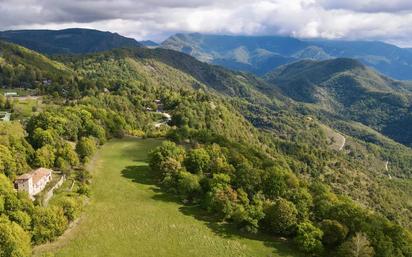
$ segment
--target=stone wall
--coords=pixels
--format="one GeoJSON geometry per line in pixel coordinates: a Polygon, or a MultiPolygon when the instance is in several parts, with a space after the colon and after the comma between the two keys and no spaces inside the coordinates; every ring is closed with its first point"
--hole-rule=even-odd
{"type": "Polygon", "coordinates": [[[48,192],[44,194],[43,200],[42,202],[43,206],[47,206],[48,203],[51,198],[54,194],[54,190],[58,189],[63,183],[65,180],[65,175],[63,175],[60,179],[48,192]]]}

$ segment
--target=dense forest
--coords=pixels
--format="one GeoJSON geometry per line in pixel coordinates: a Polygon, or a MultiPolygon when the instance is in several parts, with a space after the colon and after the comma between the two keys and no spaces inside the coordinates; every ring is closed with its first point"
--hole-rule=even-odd
{"type": "Polygon", "coordinates": [[[412,207],[410,203],[412,192],[404,189],[410,185],[412,162],[412,150],[384,136],[371,128],[326,114],[297,102],[263,79],[245,73],[235,72],[200,62],[189,56],[169,50],[139,48],[126,48],[79,56],[63,55],[50,58],[10,43],[0,43],[0,81],[6,88],[31,90],[42,99],[43,109],[32,108],[27,115],[17,115],[22,100],[0,97],[0,110],[11,111],[13,121],[0,123],[0,189],[0,244],[9,246],[0,252],[0,256],[29,256],[31,246],[56,239],[79,214],[88,195],[91,176],[83,166],[89,162],[97,148],[111,138],[127,136],[152,137],[165,137],[169,140],[150,154],[151,166],[164,190],[179,196],[186,204],[197,204],[222,220],[232,223],[247,233],[263,233],[291,238],[303,253],[319,256],[350,256],[352,249],[361,247],[366,256],[412,256],[412,207]],[[16,177],[36,167],[47,167],[59,170],[74,181],[75,190],[60,195],[46,207],[38,201],[33,202],[25,195],[14,191],[12,183],[16,177]],[[341,150],[332,147],[335,133],[345,134],[346,142],[341,150]],[[170,114],[171,120],[156,126],[163,116],[158,111],[170,114]],[[390,161],[390,171],[385,169],[385,161],[390,161]]]}

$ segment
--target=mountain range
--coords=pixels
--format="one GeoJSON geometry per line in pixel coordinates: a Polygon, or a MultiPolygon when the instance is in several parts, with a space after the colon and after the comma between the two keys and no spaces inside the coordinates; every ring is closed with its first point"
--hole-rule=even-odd
{"type": "MultiPolygon", "coordinates": [[[[308,41],[304,41],[288,37],[254,37],[216,36],[197,34],[178,34],[168,39],[159,47],[150,51],[143,46],[156,47],[156,43],[149,41],[140,43],[135,40],[114,33],[83,29],[68,29],[59,31],[43,30],[29,30],[0,32],[0,37],[45,54],[69,54],[91,53],[124,47],[128,48],[133,47],[142,48],[135,54],[141,58],[158,59],[170,66],[188,73],[202,83],[229,96],[243,97],[253,103],[253,112],[248,111],[249,118],[257,125],[269,124],[261,119],[262,115],[253,114],[258,109],[262,112],[262,105],[273,111],[282,109],[286,103],[293,103],[295,109],[302,108],[320,118],[328,117],[332,125],[341,124],[335,121],[348,120],[361,123],[405,145],[412,146],[412,135],[407,126],[412,121],[411,112],[411,83],[398,81],[377,73],[375,69],[365,65],[364,57],[378,54],[401,60],[400,53],[408,50],[378,42],[308,41]],[[239,70],[251,70],[255,73],[266,75],[259,78],[251,74],[232,72],[220,66],[211,66],[207,63],[213,63],[239,70]],[[359,59],[338,58],[333,60],[333,56],[346,55],[359,56],[359,59]],[[187,54],[192,55],[205,63],[199,62],[187,54]],[[185,52],[181,54],[173,50],[185,52]]],[[[7,81],[8,84],[19,84],[31,71],[24,74],[17,74],[19,82],[7,81]]],[[[34,58],[20,58],[16,55],[13,59],[30,60],[34,58]]],[[[350,134],[353,130],[346,127],[345,131],[350,134]]],[[[60,66],[52,61],[51,65],[60,66]]],[[[43,65],[39,61],[35,66],[43,65]]],[[[405,53],[402,58],[409,58],[405,53]]],[[[34,51],[29,55],[37,55],[34,51]]],[[[276,127],[273,123],[268,127],[276,127]]]]}
{"type": "Polygon", "coordinates": [[[331,40],[303,40],[289,37],[273,36],[240,36],[208,35],[196,33],[190,34],[176,34],[165,40],[161,45],[163,47],[186,53],[192,55],[200,60],[237,70],[251,72],[257,75],[263,75],[281,65],[291,63],[303,59],[318,60],[323,60],[342,57],[355,59],[366,65],[371,67],[385,75],[402,80],[408,80],[412,79],[412,52],[408,49],[400,48],[390,44],[374,41],[353,41],[331,40]]]}
{"type": "Polygon", "coordinates": [[[0,39],[15,43],[45,54],[66,54],[70,53],[77,54],[88,53],[102,51],[120,47],[138,47],[143,45],[134,39],[125,37],[116,33],[97,31],[99,30],[72,28],[74,29],[54,30],[13,30],[0,32],[0,39]]]}
{"type": "Polygon", "coordinates": [[[343,120],[353,120],[369,126],[399,142],[412,146],[412,132],[409,132],[408,125],[412,120],[412,92],[410,84],[394,80],[377,73],[354,59],[339,58],[330,60],[320,61],[305,60],[282,66],[267,74],[264,79],[275,88],[277,94],[279,88],[282,93],[296,101],[303,103],[316,112],[326,113],[339,116],[343,120]]]}
{"type": "MultiPolygon", "coordinates": [[[[262,37],[259,43],[253,38],[217,37],[210,41],[206,40],[197,48],[198,58],[190,47],[174,51],[172,46],[165,43],[153,49],[135,41],[107,32],[72,29],[63,31],[46,31],[47,36],[26,36],[43,32],[23,31],[20,37],[8,37],[6,42],[0,41],[0,85],[11,90],[35,89],[48,105],[42,111],[32,107],[31,120],[22,123],[28,131],[28,139],[35,141],[34,131],[52,131],[44,134],[45,141],[61,135],[65,142],[89,133],[103,144],[107,135],[120,137],[125,134],[165,137],[189,147],[193,144],[195,150],[189,153],[184,164],[216,160],[211,172],[219,171],[224,177],[205,173],[201,181],[211,175],[212,180],[204,185],[205,189],[214,183],[240,183],[236,189],[227,191],[244,196],[248,203],[253,203],[248,194],[260,194],[261,179],[271,174],[264,186],[269,186],[274,197],[279,198],[277,191],[290,188],[311,187],[307,192],[294,191],[280,196],[295,200],[304,219],[312,219],[314,224],[329,217],[329,212],[337,216],[353,233],[367,228],[377,251],[388,248],[383,256],[408,256],[409,244],[403,243],[404,228],[411,229],[412,212],[410,182],[412,175],[412,133],[410,129],[412,122],[412,88],[410,83],[395,80],[379,73],[359,59],[333,58],[337,54],[323,46],[292,38],[276,37],[277,44],[273,44],[273,37],[262,37]],[[262,66],[266,61],[265,72],[252,74],[237,68],[228,69],[224,58],[219,59],[222,66],[217,65],[213,55],[205,54],[205,50],[230,58],[234,56],[245,63],[250,61],[249,51],[255,52],[253,59],[262,66]],[[157,129],[159,112],[153,111],[160,100],[162,110],[172,118],[157,129]],[[198,146],[209,142],[212,155],[206,158],[198,146]],[[232,45],[243,44],[239,51],[232,52],[232,45]],[[352,201],[359,203],[359,208],[353,208],[348,205],[352,201]],[[62,35],[72,40],[63,40],[57,35],[62,35]],[[226,159],[224,153],[231,153],[230,159],[226,159]],[[19,45],[9,42],[22,40],[19,45]],[[342,201],[330,193],[337,193],[342,201]],[[382,215],[375,219],[375,213],[382,215]]],[[[180,164],[170,163],[164,166],[180,169],[180,164]]],[[[36,156],[43,151],[36,149],[36,156]]],[[[28,152],[26,159],[32,158],[28,152]]],[[[169,183],[164,179],[162,185],[169,183]]]]}

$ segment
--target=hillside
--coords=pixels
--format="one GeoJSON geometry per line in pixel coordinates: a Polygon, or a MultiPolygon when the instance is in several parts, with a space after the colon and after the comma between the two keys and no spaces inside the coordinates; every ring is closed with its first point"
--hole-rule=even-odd
{"type": "Polygon", "coordinates": [[[193,34],[176,34],[165,40],[162,44],[163,47],[186,53],[191,55],[203,61],[224,66],[236,70],[252,72],[258,75],[263,75],[268,72],[281,65],[286,64],[305,59],[314,60],[322,60],[341,57],[350,58],[354,58],[386,75],[397,79],[401,79],[405,80],[412,79],[412,52],[407,49],[403,49],[386,43],[369,41],[350,41],[328,40],[302,40],[288,37],[270,36],[231,36],[209,35],[195,33],[193,34]]]}
{"type": "MultiPolygon", "coordinates": [[[[274,88],[257,78],[246,74],[232,72],[218,67],[205,64],[187,55],[164,49],[148,49],[139,48],[118,50],[107,53],[91,55],[71,60],[67,65],[76,69],[78,73],[91,78],[100,78],[108,76],[106,80],[110,83],[116,83],[117,79],[129,81],[139,81],[163,90],[163,95],[167,95],[169,88],[175,91],[184,89],[207,93],[209,101],[214,98],[213,102],[225,104],[223,115],[216,119],[213,111],[215,107],[203,102],[187,102],[169,111],[174,114],[182,114],[188,118],[187,124],[192,128],[206,128],[233,139],[253,142],[270,153],[270,147],[279,147],[284,154],[289,155],[291,159],[297,159],[305,163],[305,172],[316,174],[327,166],[335,163],[334,157],[325,162],[316,160],[321,156],[330,154],[319,149],[326,149],[327,140],[317,122],[302,122],[306,116],[302,114],[298,103],[281,94],[280,89],[274,88]],[[301,151],[310,151],[314,156],[297,156],[295,147],[302,147],[301,151]],[[97,59],[101,64],[96,66],[97,59]],[[258,137],[260,142],[255,141],[258,137]]],[[[346,166],[333,175],[344,181],[350,179],[350,176],[355,176],[353,172],[363,170],[358,176],[367,176],[369,182],[355,188],[342,188],[340,182],[334,186],[343,192],[353,196],[362,194],[361,191],[369,190],[370,186],[385,178],[385,168],[379,164],[387,159],[391,159],[391,174],[401,177],[409,177],[412,164],[412,153],[409,149],[400,146],[392,141],[379,140],[371,141],[364,132],[352,129],[365,137],[358,136],[360,143],[351,151],[356,157],[358,149],[368,148],[371,142],[376,149],[373,153],[368,153],[360,159],[349,157],[350,162],[356,162],[355,167],[346,166]]],[[[369,203],[371,199],[365,197],[362,201],[375,206],[380,200],[373,200],[374,204],[369,203]]],[[[389,86],[381,86],[380,90],[389,90],[396,85],[389,86]]],[[[342,131],[351,135],[342,125],[342,131]]]]}
{"type": "Polygon", "coordinates": [[[33,50],[46,54],[55,54],[72,53],[77,54],[95,52],[108,50],[120,47],[131,47],[142,46],[136,40],[122,36],[116,33],[97,31],[99,30],[84,29],[72,28],[74,29],[54,30],[16,30],[0,32],[0,39],[6,40],[26,47],[33,50]]]}
{"type": "MultiPolygon", "coordinates": [[[[393,251],[408,253],[409,238],[402,236],[409,232],[399,226],[409,227],[411,219],[410,192],[399,190],[399,185],[407,187],[412,165],[412,151],[375,132],[376,141],[367,140],[372,132],[363,127],[358,128],[359,137],[346,135],[347,120],[336,118],[342,128],[332,127],[328,119],[312,115],[309,108],[283,94],[281,89],[255,76],[203,63],[188,55],[171,50],[136,47],[119,49],[84,55],[60,55],[53,60],[38,54],[48,62],[57,63],[69,70],[72,77],[54,81],[53,87],[34,83],[30,86],[43,90],[43,96],[49,105],[41,111],[32,110],[33,114],[23,125],[27,135],[22,144],[30,145],[31,152],[22,153],[22,147],[15,147],[12,141],[4,146],[10,154],[16,151],[26,160],[22,164],[33,166],[41,165],[65,171],[76,184],[76,195],[87,195],[90,181],[86,172],[75,165],[84,165],[89,161],[98,145],[103,145],[110,139],[127,135],[150,137],[164,137],[175,142],[166,142],[150,154],[150,167],[164,193],[180,198],[185,202],[203,208],[205,213],[248,233],[266,234],[297,239],[299,226],[320,232],[322,222],[333,219],[353,234],[360,230],[370,235],[372,245],[386,257],[392,256],[393,251]],[[285,228],[281,219],[263,217],[275,217],[283,206],[292,215],[285,228]],[[161,118],[157,110],[168,113],[172,119],[159,127],[155,126],[161,118]],[[347,144],[336,149],[333,144],[338,132],[346,139],[347,144]],[[69,150],[67,140],[76,145],[75,152],[69,150]],[[384,238],[380,236],[389,232],[390,236],[384,238]],[[389,169],[384,165],[389,159],[389,169]]],[[[55,213],[65,211],[57,204],[49,210],[64,220],[55,232],[42,234],[57,227],[46,227],[54,222],[40,222],[37,215],[27,214],[38,222],[33,227],[25,225],[22,233],[34,234],[32,245],[53,240],[62,233],[73,216],[70,212],[62,216],[55,213]]],[[[9,182],[24,171],[10,156],[5,179],[9,182]]],[[[395,85],[375,87],[378,92],[394,92],[395,85]]],[[[13,220],[12,208],[5,214],[13,220]]],[[[324,247],[320,238],[316,238],[319,246],[324,247]]],[[[346,233],[340,242],[351,237],[346,233]]],[[[19,211],[26,212],[22,203],[19,211]]],[[[348,67],[359,67],[349,62],[348,67]]],[[[311,252],[317,249],[303,249],[311,252]]],[[[327,74],[335,74],[334,69],[327,74]]],[[[35,58],[27,54],[28,59],[35,58]]]]}
{"type": "Polygon", "coordinates": [[[392,80],[377,73],[358,62],[350,59],[336,59],[318,62],[312,61],[303,61],[280,67],[265,77],[268,83],[272,84],[277,89],[281,89],[282,93],[297,101],[310,104],[320,111],[325,111],[334,115],[338,115],[342,119],[348,119],[360,122],[375,129],[399,142],[411,146],[412,133],[404,129],[410,122],[410,115],[412,96],[409,86],[401,82],[392,80]]]}
{"type": "Polygon", "coordinates": [[[0,40],[0,85],[8,87],[17,87],[30,88],[41,85],[46,80],[51,82],[64,79],[68,80],[73,76],[72,71],[63,64],[52,60],[36,52],[23,47],[0,40]]]}

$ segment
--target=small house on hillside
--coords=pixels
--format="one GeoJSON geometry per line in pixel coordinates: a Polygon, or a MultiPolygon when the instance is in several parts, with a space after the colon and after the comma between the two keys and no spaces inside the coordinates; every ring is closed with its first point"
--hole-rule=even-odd
{"type": "Polygon", "coordinates": [[[46,79],[42,81],[43,85],[47,85],[45,86],[51,85],[52,81],[53,80],[47,79],[46,79]]]}
{"type": "Polygon", "coordinates": [[[19,191],[26,191],[32,197],[41,192],[52,179],[52,170],[44,168],[39,168],[29,173],[24,174],[18,177],[15,181],[15,188],[19,191]]]}

